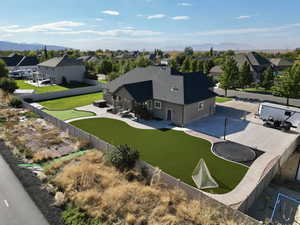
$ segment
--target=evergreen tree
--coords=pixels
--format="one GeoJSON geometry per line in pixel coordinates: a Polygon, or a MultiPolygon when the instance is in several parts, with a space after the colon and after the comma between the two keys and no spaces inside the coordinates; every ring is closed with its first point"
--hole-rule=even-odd
{"type": "Polygon", "coordinates": [[[146,67],[150,65],[151,65],[151,61],[150,60],[145,58],[146,57],[139,57],[136,61],[137,68],[138,67],[146,67]]]}
{"type": "Polygon", "coordinates": [[[242,65],[241,70],[239,76],[239,85],[242,89],[243,88],[246,86],[251,85],[252,82],[253,84],[253,75],[251,73],[250,69],[250,65],[246,62],[242,65]]]}
{"type": "Polygon", "coordinates": [[[109,74],[113,71],[113,67],[112,62],[111,60],[106,59],[102,61],[101,64],[100,69],[100,73],[108,75],[109,74]]]}
{"type": "Polygon", "coordinates": [[[170,67],[174,69],[177,69],[178,71],[178,66],[176,62],[176,60],[172,59],[170,63],[170,67]]]}
{"type": "Polygon", "coordinates": [[[227,96],[227,90],[231,88],[234,88],[239,75],[239,70],[236,62],[233,57],[229,56],[228,56],[225,61],[225,62],[222,66],[223,73],[220,78],[220,87],[224,89],[225,91],[225,96],[227,96]]]}
{"type": "Polygon", "coordinates": [[[289,105],[289,99],[292,98],[299,98],[300,96],[300,66],[299,64],[295,64],[294,66],[287,71],[282,75],[278,76],[275,80],[275,84],[272,89],[275,95],[279,95],[286,98],[287,100],[286,104],[289,105]]]}
{"type": "Polygon", "coordinates": [[[198,60],[192,60],[191,67],[191,72],[199,72],[198,64],[198,60]]]}
{"type": "Polygon", "coordinates": [[[5,63],[1,58],[0,60],[0,78],[5,77],[7,77],[8,73],[8,70],[5,63]]]}
{"type": "Polygon", "coordinates": [[[263,72],[261,80],[261,86],[267,90],[270,90],[273,85],[274,85],[274,75],[273,71],[271,67],[269,67],[263,72]]]}
{"type": "Polygon", "coordinates": [[[212,46],[210,49],[209,55],[212,57],[214,55],[214,51],[212,46]]]}
{"type": "Polygon", "coordinates": [[[191,58],[190,57],[186,57],[186,58],[183,63],[181,67],[181,72],[190,72],[191,70],[191,58]]]}
{"type": "Polygon", "coordinates": [[[130,71],[131,69],[130,62],[126,62],[128,63],[124,64],[123,68],[123,72],[124,74],[130,71]]]}
{"type": "Polygon", "coordinates": [[[214,66],[213,61],[209,60],[207,61],[205,61],[203,65],[203,73],[207,75],[207,73],[208,75],[210,71],[213,66],[214,66]]]}
{"type": "Polygon", "coordinates": [[[194,52],[193,48],[191,47],[186,47],[184,51],[184,54],[187,56],[193,56],[194,52]]]}
{"type": "Polygon", "coordinates": [[[203,61],[199,60],[197,60],[197,71],[203,73],[204,71],[204,65],[203,61]]]}
{"type": "Polygon", "coordinates": [[[46,45],[44,48],[44,55],[45,59],[48,59],[48,53],[46,45]]]}

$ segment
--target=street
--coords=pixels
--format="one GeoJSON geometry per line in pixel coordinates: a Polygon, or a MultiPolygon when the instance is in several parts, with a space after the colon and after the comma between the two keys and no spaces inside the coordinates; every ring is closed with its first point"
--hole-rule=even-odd
{"type": "Polygon", "coordinates": [[[4,160],[0,154],[0,225],[49,225],[49,224],[23,187],[20,182],[11,170],[5,160],[4,160]]]}

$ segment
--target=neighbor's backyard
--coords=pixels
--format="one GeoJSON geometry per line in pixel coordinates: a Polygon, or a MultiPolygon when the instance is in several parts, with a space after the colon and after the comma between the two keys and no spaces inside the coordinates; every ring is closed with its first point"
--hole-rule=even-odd
{"type": "Polygon", "coordinates": [[[158,167],[173,176],[191,185],[194,185],[191,175],[199,160],[203,157],[212,175],[216,180],[220,187],[215,189],[207,190],[212,193],[226,193],[232,190],[239,183],[246,173],[248,168],[244,166],[226,161],[214,155],[211,151],[211,145],[208,141],[188,135],[182,131],[168,130],[145,130],[133,128],[124,122],[116,120],[104,118],[97,118],[93,119],[89,119],[72,122],[71,124],[84,130],[114,145],[128,144],[139,151],[142,159],[154,166],[158,167]]]}
{"type": "Polygon", "coordinates": [[[101,92],[97,92],[99,93],[95,93],[82,95],[70,97],[62,98],[40,102],[38,103],[45,107],[49,110],[62,110],[73,109],[79,107],[85,106],[93,103],[94,101],[99,100],[103,98],[103,93],[101,92]]]}
{"type": "Polygon", "coordinates": [[[61,120],[65,120],[64,121],[73,119],[77,118],[86,117],[95,116],[95,113],[86,111],[70,109],[71,110],[50,110],[44,109],[43,111],[61,120]]]}
{"type": "Polygon", "coordinates": [[[27,83],[26,82],[25,80],[16,80],[17,84],[19,89],[30,90],[34,90],[38,93],[54,92],[58,91],[62,91],[74,88],[84,87],[88,86],[85,84],[69,84],[64,86],[58,85],[52,85],[40,87],[34,86],[27,83]]]}

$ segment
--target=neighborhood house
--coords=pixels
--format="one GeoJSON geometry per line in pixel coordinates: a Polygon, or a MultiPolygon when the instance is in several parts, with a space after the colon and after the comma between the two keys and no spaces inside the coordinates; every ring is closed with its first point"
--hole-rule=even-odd
{"type": "MultiPolygon", "coordinates": [[[[239,54],[235,56],[234,57],[235,60],[239,68],[241,68],[245,62],[249,64],[251,73],[252,73],[253,79],[254,81],[258,82],[260,79],[262,73],[269,67],[273,67],[272,63],[267,59],[255,52],[250,52],[246,54],[239,54]]],[[[223,71],[221,66],[214,66],[210,71],[210,75],[216,78],[217,80],[223,73],[223,71]]]]}
{"type": "Polygon", "coordinates": [[[215,94],[213,91],[213,84],[206,76],[201,73],[182,73],[169,67],[163,66],[150,66],[146,68],[137,68],[116,79],[105,85],[104,92],[106,101],[115,108],[122,110],[127,110],[131,111],[140,106],[145,109],[155,118],[171,121],[176,125],[183,126],[195,120],[214,114],[215,110],[215,94]]]}
{"type": "Polygon", "coordinates": [[[37,68],[38,60],[36,56],[24,56],[14,53],[13,53],[8,56],[4,57],[0,57],[5,63],[10,71],[23,70],[36,70],[37,68]]]}
{"type": "Polygon", "coordinates": [[[56,57],[42,63],[38,64],[39,75],[39,79],[43,80],[48,79],[54,84],[61,84],[64,82],[64,78],[66,82],[83,82],[85,75],[85,65],[81,62],[77,60],[70,58],[66,55],[60,57],[56,57]]]}

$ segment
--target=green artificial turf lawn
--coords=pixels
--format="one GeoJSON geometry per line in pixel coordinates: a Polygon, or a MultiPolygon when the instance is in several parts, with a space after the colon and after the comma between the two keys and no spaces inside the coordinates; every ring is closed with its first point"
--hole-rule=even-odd
{"type": "Polygon", "coordinates": [[[203,157],[212,175],[216,180],[220,187],[218,188],[207,190],[212,193],[226,193],[230,191],[241,181],[248,169],[247,167],[237,164],[229,162],[217,157],[211,153],[211,145],[208,141],[188,135],[181,131],[169,130],[165,131],[159,130],[145,130],[133,128],[124,122],[118,120],[103,118],[97,118],[93,119],[88,119],[71,122],[71,124],[92,134],[114,145],[126,144],[138,150],[142,159],[154,166],[159,168],[186,183],[195,186],[191,177],[192,173],[198,162],[203,157]]]}
{"type": "Polygon", "coordinates": [[[105,84],[109,82],[106,80],[98,80],[99,83],[102,83],[105,84]]]}
{"type": "Polygon", "coordinates": [[[216,97],[216,102],[218,103],[222,103],[230,101],[232,101],[232,98],[222,97],[216,97]]]}
{"type": "Polygon", "coordinates": [[[82,117],[95,116],[95,113],[86,111],[76,110],[66,110],[60,111],[50,110],[44,109],[43,111],[61,120],[65,120],[64,121],[73,119],[82,117]]]}
{"type": "Polygon", "coordinates": [[[71,109],[79,107],[84,106],[91,104],[95,101],[97,100],[101,100],[103,97],[103,93],[101,92],[97,92],[99,93],[95,93],[89,94],[76,96],[70,97],[62,98],[51,100],[39,102],[39,104],[43,105],[45,107],[49,110],[64,110],[71,109]]]}
{"type": "Polygon", "coordinates": [[[25,80],[16,80],[17,84],[19,89],[22,89],[26,90],[31,89],[36,90],[37,93],[41,93],[52,92],[62,91],[74,88],[85,87],[89,85],[81,84],[75,84],[77,85],[70,84],[65,86],[57,85],[46,86],[42,87],[38,87],[25,83],[25,80]]]}

